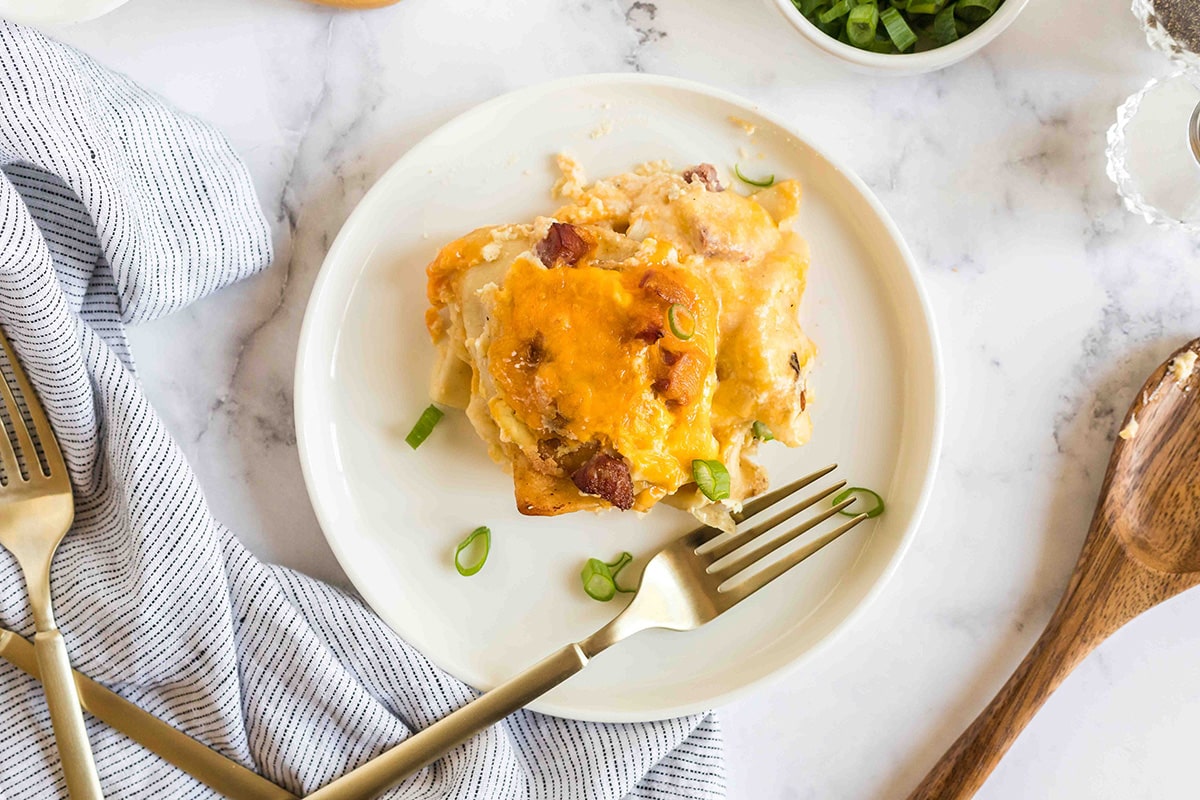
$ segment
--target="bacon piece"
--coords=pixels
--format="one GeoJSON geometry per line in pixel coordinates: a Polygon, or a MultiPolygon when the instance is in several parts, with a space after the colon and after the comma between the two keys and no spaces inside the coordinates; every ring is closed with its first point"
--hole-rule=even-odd
{"type": "Polygon", "coordinates": [[[670,350],[659,345],[661,364],[655,371],[655,379],[652,384],[652,388],[665,402],[668,406],[687,405],[693,402],[702,392],[709,364],[707,357],[698,349],[690,348],[680,351],[670,350]]]}
{"type": "Polygon", "coordinates": [[[535,250],[542,263],[548,267],[553,267],[561,265],[575,266],[579,261],[592,247],[577,227],[568,223],[553,222],[550,227],[545,238],[536,245],[535,250]]]}
{"type": "Polygon", "coordinates": [[[626,510],[632,508],[634,501],[633,483],[628,466],[621,458],[607,453],[597,453],[572,473],[571,478],[576,487],[583,493],[600,496],[619,509],[626,510]]]}
{"type": "Polygon", "coordinates": [[[725,191],[719,180],[716,169],[712,164],[706,163],[702,163],[683,171],[682,176],[686,182],[692,183],[698,180],[703,183],[708,191],[718,192],[725,191]]]}
{"type": "Polygon", "coordinates": [[[640,279],[638,285],[640,289],[669,303],[677,303],[685,305],[692,305],[696,299],[694,293],[681,284],[673,280],[671,276],[655,270],[647,270],[640,279]]]}

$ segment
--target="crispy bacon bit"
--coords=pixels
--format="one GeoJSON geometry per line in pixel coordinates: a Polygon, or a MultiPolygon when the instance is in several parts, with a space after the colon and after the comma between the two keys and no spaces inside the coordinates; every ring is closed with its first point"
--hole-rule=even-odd
{"type": "Polygon", "coordinates": [[[715,166],[708,163],[701,163],[683,172],[682,176],[686,182],[692,183],[698,180],[703,183],[708,191],[719,192],[723,191],[724,189],[719,180],[715,166]]]}
{"type": "Polygon", "coordinates": [[[671,279],[671,277],[655,270],[647,270],[639,281],[639,288],[660,298],[668,303],[679,303],[690,307],[695,301],[695,295],[685,287],[671,279]]]}
{"type": "Polygon", "coordinates": [[[665,402],[668,406],[687,405],[694,401],[702,391],[708,368],[708,359],[701,351],[694,349],[679,351],[670,350],[659,345],[661,364],[655,371],[656,377],[650,386],[665,402]]]}
{"type": "Polygon", "coordinates": [[[553,222],[550,227],[546,237],[535,246],[536,253],[546,267],[553,267],[561,265],[575,266],[584,255],[590,250],[591,246],[576,226],[566,223],[553,222]]]}
{"type": "Polygon", "coordinates": [[[789,365],[794,372],[797,380],[799,380],[801,376],[801,368],[797,352],[792,352],[789,357],[789,365]]]}
{"type": "Polygon", "coordinates": [[[572,473],[571,480],[581,492],[601,497],[624,511],[632,508],[634,501],[633,483],[628,466],[621,458],[607,453],[597,453],[572,473]]]}

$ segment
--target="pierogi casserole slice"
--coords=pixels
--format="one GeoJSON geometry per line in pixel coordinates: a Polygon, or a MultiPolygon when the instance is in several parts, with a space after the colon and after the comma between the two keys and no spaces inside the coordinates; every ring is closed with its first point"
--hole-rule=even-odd
{"type": "Polygon", "coordinates": [[[517,508],[525,515],[554,515],[581,510],[647,510],[662,500],[690,511],[706,523],[729,529],[740,502],[767,489],[767,474],[752,458],[760,442],[770,439],[798,447],[811,436],[807,383],[815,349],[798,322],[809,259],[806,243],[792,228],[802,199],[800,183],[787,179],[746,197],[721,185],[715,167],[704,163],[678,173],[659,161],[588,185],[579,164],[560,155],[561,178],[553,193],[564,205],[549,217],[478,229],[445,246],[429,266],[427,326],[438,352],[431,393],[435,402],[464,409],[494,460],[512,472],[517,508]]]}

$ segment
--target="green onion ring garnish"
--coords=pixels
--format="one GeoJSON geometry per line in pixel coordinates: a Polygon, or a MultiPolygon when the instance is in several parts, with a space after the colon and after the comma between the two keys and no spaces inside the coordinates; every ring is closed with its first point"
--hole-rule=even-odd
{"type": "Polygon", "coordinates": [[[757,180],[746,177],[740,170],[740,165],[735,162],[735,175],[742,181],[750,185],[762,188],[766,188],[772,186],[775,180],[774,173],[761,180],[757,180]]]}
{"type": "Polygon", "coordinates": [[[862,487],[850,487],[835,495],[832,501],[832,505],[836,506],[853,495],[858,494],[866,495],[873,499],[875,505],[864,511],[855,509],[853,503],[845,509],[841,509],[839,513],[848,516],[856,516],[865,513],[868,518],[875,518],[882,514],[886,508],[883,498],[873,490],[862,487]]]}
{"type": "Polygon", "coordinates": [[[912,47],[917,41],[917,37],[900,13],[894,8],[889,8],[882,11],[880,17],[889,36],[896,47],[902,52],[912,47]]]}
{"type": "Polygon", "coordinates": [[[752,434],[754,438],[763,441],[771,441],[775,438],[770,428],[764,423],[760,421],[755,421],[752,426],[752,434]]]}
{"type": "Polygon", "coordinates": [[[442,411],[434,405],[430,405],[424,410],[416,423],[405,439],[409,446],[415,450],[423,443],[444,415],[442,411]]]}
{"type": "Polygon", "coordinates": [[[629,552],[622,552],[616,561],[607,563],[595,558],[589,558],[581,572],[581,579],[585,593],[597,601],[606,602],[612,599],[617,592],[626,593],[631,593],[636,590],[621,588],[616,581],[617,574],[634,558],[629,552]]]}
{"type": "Polygon", "coordinates": [[[667,314],[668,324],[674,336],[683,341],[689,340],[695,334],[695,318],[687,308],[681,304],[677,303],[670,305],[667,314]]]}
{"type": "Polygon", "coordinates": [[[490,552],[491,532],[487,526],[480,526],[470,533],[456,548],[454,556],[454,565],[461,576],[471,576],[477,573],[484,565],[490,552]],[[466,565],[462,561],[462,554],[475,543],[481,536],[484,542],[479,546],[481,552],[477,561],[466,565]]]}
{"type": "Polygon", "coordinates": [[[719,501],[730,497],[730,475],[725,466],[719,460],[709,460],[695,459],[692,463],[693,478],[701,492],[711,501],[719,501]]]}

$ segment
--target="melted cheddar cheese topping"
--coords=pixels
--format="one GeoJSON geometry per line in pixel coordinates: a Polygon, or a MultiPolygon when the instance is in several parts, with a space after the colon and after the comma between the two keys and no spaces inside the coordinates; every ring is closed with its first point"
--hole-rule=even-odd
{"type": "Polygon", "coordinates": [[[506,402],[529,430],[548,430],[581,442],[595,441],[629,459],[634,481],[645,481],[660,489],[659,497],[691,481],[691,460],[717,457],[718,445],[711,426],[712,402],[716,387],[715,362],[717,303],[709,286],[681,268],[662,263],[634,263],[619,271],[590,267],[548,269],[530,258],[518,258],[491,304],[495,334],[488,347],[488,364],[497,392],[494,402],[506,402]],[[673,303],[687,310],[695,321],[695,333],[685,341],[671,334],[666,315],[673,303]]]}
{"type": "Polygon", "coordinates": [[[728,511],[766,487],[766,475],[751,457],[759,444],[750,434],[753,422],[763,422],[783,445],[802,445],[810,435],[807,376],[816,351],[797,320],[808,264],[807,245],[791,228],[800,206],[800,184],[788,180],[748,197],[714,186],[712,167],[703,181],[656,163],[589,185],[576,164],[564,159],[557,194],[567,202],[551,218],[481,229],[445,246],[429,267],[427,324],[439,352],[433,394],[436,401],[464,407],[495,459],[513,471],[518,507],[525,514],[552,514],[614,506],[646,510],[663,497],[713,524],[728,525],[728,511]],[[731,498],[715,507],[692,483],[693,459],[719,459],[731,473],[731,498]],[[670,313],[685,321],[682,330],[672,331],[670,313]]]}

